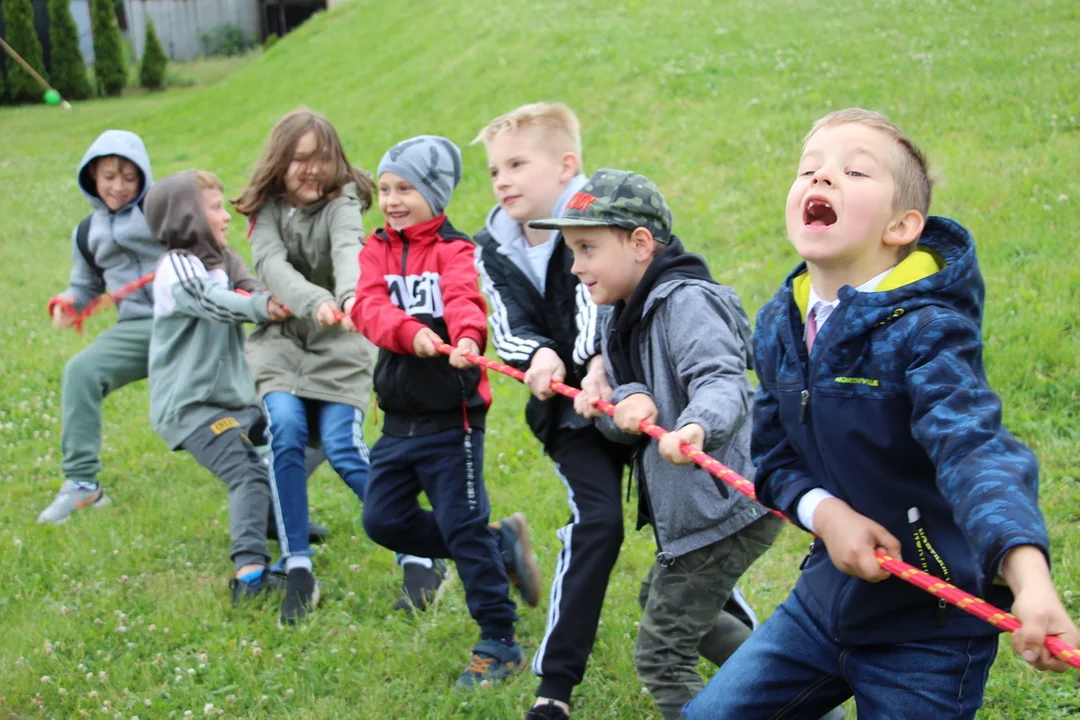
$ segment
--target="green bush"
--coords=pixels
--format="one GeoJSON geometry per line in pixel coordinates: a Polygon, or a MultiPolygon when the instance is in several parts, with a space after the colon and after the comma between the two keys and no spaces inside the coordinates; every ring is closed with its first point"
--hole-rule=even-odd
{"type": "Polygon", "coordinates": [[[140,70],[140,82],[143,87],[153,90],[163,89],[166,82],[168,60],[161,45],[152,22],[147,18],[146,27],[146,34],[140,70]]]}
{"type": "Polygon", "coordinates": [[[242,29],[230,23],[217,26],[201,36],[206,54],[210,56],[220,55],[231,56],[241,54],[254,46],[254,41],[246,36],[242,29]]]}
{"type": "Polygon", "coordinates": [[[276,33],[270,33],[263,42],[262,46],[264,51],[268,51],[277,43],[280,38],[276,33]]]}
{"type": "Polygon", "coordinates": [[[50,26],[49,33],[51,48],[51,84],[66,99],[81,99],[89,97],[92,91],[87,74],[85,63],[79,48],[78,30],[72,17],[68,0],[49,0],[48,7],[50,26]]]}
{"type": "Polygon", "coordinates": [[[126,83],[126,71],[120,34],[112,0],[92,0],[91,13],[91,21],[95,54],[94,70],[99,92],[106,96],[115,96],[121,93],[126,83]]]}
{"type": "MultiPolygon", "coordinates": [[[[47,79],[41,45],[33,26],[33,10],[30,0],[8,0],[2,5],[6,30],[6,39],[9,45],[32,67],[40,74],[47,79]]],[[[40,101],[45,90],[35,78],[13,59],[9,58],[7,63],[8,73],[7,87],[10,100],[15,103],[40,101]]]]}

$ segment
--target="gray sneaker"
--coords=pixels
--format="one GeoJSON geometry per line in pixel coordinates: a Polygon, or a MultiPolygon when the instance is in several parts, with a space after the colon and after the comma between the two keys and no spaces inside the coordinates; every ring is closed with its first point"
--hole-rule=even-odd
{"type": "Polygon", "coordinates": [[[85,507],[102,508],[111,504],[111,500],[100,488],[94,489],[83,489],[71,481],[65,481],[62,487],[51,504],[38,516],[37,523],[42,524],[61,524],[69,520],[72,512],[85,507]]]}

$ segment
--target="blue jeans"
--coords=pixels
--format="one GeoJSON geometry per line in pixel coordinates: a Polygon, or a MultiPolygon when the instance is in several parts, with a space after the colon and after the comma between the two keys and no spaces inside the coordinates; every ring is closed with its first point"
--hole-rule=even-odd
{"type": "Polygon", "coordinates": [[[363,412],[351,405],[308,400],[283,392],[270,392],[263,401],[268,423],[267,432],[271,454],[270,488],[282,553],[285,557],[312,554],[309,546],[307,476],[305,465],[305,451],[311,431],[317,432],[323,452],[332,467],[363,503],[369,472],[368,450],[362,438],[363,412]]]}
{"type": "Polygon", "coordinates": [[[836,644],[807,613],[793,592],[726,662],[708,684],[683,710],[686,720],[738,720],[818,718],[854,695],[859,716],[884,720],[892,718],[973,718],[982,704],[983,692],[999,643],[996,635],[865,646],[844,646],[836,644]]]}

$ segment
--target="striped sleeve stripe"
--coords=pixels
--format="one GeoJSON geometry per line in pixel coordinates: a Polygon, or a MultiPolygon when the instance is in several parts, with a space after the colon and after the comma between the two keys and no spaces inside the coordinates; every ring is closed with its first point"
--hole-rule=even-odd
{"type": "Polygon", "coordinates": [[[487,272],[482,256],[483,249],[477,246],[474,258],[474,263],[479,273],[484,290],[491,302],[491,311],[489,321],[493,335],[493,342],[501,358],[505,361],[527,361],[539,346],[535,340],[519,337],[513,334],[509,321],[505,305],[497,288],[487,272]]]}
{"type": "Polygon", "coordinates": [[[199,276],[194,266],[189,258],[172,252],[170,259],[172,267],[183,289],[197,301],[200,306],[215,320],[232,323],[247,321],[246,315],[233,311],[229,308],[214,302],[204,293],[205,282],[204,277],[199,276]]]}
{"type": "Polygon", "coordinates": [[[577,313],[576,322],[578,330],[578,334],[573,355],[574,361],[582,366],[597,353],[596,334],[598,309],[584,284],[579,284],[577,290],[577,313]]]}

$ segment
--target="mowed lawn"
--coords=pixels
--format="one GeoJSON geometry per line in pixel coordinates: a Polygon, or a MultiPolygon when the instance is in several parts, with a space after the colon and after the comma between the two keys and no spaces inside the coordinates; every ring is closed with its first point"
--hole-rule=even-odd
{"type": "MultiPolygon", "coordinates": [[[[933,211],[957,218],[974,232],[988,291],[984,330],[988,373],[1004,399],[1006,423],[1040,456],[1042,505],[1051,530],[1055,581],[1074,617],[1080,618],[1080,249],[1080,54],[1080,5],[1059,0],[1020,3],[862,0],[588,3],[526,0],[389,3],[355,0],[310,22],[270,51],[213,85],[78,104],[71,113],[43,106],[0,111],[0,717],[521,718],[536,683],[527,673],[494,690],[464,695],[450,690],[476,636],[458,583],[435,609],[415,619],[391,611],[400,580],[392,555],[364,537],[357,501],[327,468],[312,480],[313,515],[334,531],[315,559],[325,601],[309,623],[288,632],[276,629],[278,599],[236,610],[230,607],[226,492],[186,455],[169,453],[149,425],[145,383],[119,391],[105,402],[103,483],[116,503],[108,510],[79,512],[66,527],[38,527],[34,520],[59,486],[60,380],[65,363],[116,317],[105,311],[80,335],[52,330],[43,311],[48,297],[64,289],[70,266],[70,232],[88,208],[74,182],[76,164],[93,137],[110,126],[134,130],[145,138],[157,176],[194,167],[217,171],[235,198],[276,118],[302,103],[330,115],[354,163],[372,169],[390,144],[417,133],[445,134],[463,147],[467,172],[449,210],[457,227],[475,233],[492,202],[482,148],[467,146],[485,121],[523,102],[557,98],[577,109],[583,122],[586,168],[628,167],[648,174],[667,193],[684,243],[707,256],[717,277],[737,290],[752,317],[797,260],[784,237],[782,207],[810,122],[832,109],[859,104],[889,113],[929,153],[939,178],[933,211]]],[[[512,380],[494,377],[496,399],[488,422],[486,479],[496,515],[525,510],[549,581],[559,546],[554,532],[569,516],[564,490],[522,420],[525,391],[512,380]]],[[[633,671],[638,585],[652,558],[652,535],[633,531],[634,506],[628,505],[625,549],[612,578],[595,652],[575,701],[578,718],[644,718],[656,716],[633,671]]],[[[1080,675],[1037,675],[1011,654],[1003,640],[981,718],[1062,718],[1080,712],[1080,675]]],[[[791,528],[745,578],[743,588],[764,617],[787,595],[808,539],[791,528]]],[[[531,654],[544,631],[546,599],[539,609],[522,608],[518,636],[531,654]]],[[[231,240],[247,255],[242,220],[235,220],[231,240]]]]}

